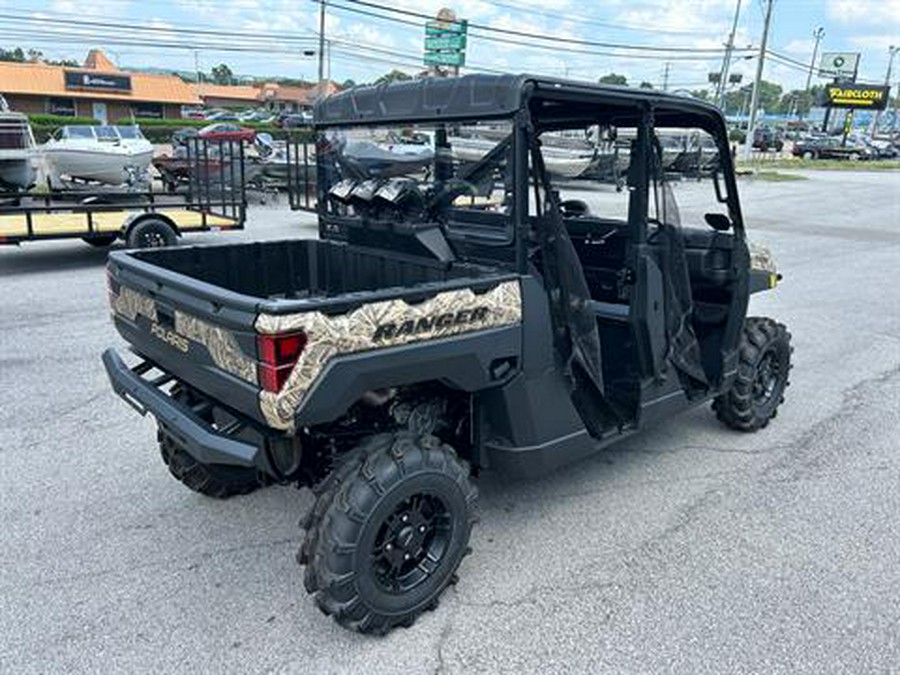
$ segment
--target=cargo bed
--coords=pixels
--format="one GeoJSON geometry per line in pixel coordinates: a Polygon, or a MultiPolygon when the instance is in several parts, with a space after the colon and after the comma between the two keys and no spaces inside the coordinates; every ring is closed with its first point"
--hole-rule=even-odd
{"type": "Polygon", "coordinates": [[[303,331],[321,348],[363,354],[391,344],[422,343],[423,357],[407,356],[411,364],[427,358],[425,340],[472,331],[485,322],[483,316],[464,309],[491,302],[505,304],[503,293],[518,292],[517,276],[505,271],[471,264],[447,263],[331,241],[293,240],[243,244],[186,247],[113,252],[108,265],[109,283],[116,327],[138,355],[244,416],[272,427],[273,417],[260,411],[260,402],[268,393],[277,398],[281,384],[268,390],[260,376],[260,336],[303,331]],[[386,321],[397,328],[412,316],[447,316],[462,309],[462,316],[452,325],[435,326],[429,317],[425,329],[396,340],[384,340],[378,331],[386,321]]]}

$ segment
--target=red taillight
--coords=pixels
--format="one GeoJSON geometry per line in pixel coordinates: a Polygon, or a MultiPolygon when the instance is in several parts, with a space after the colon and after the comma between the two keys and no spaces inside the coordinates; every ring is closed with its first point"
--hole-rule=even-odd
{"type": "Polygon", "coordinates": [[[272,392],[279,392],[290,374],[297,360],[305,347],[307,340],[306,334],[300,333],[269,335],[258,335],[257,344],[259,361],[258,366],[259,385],[265,390],[272,392]]]}

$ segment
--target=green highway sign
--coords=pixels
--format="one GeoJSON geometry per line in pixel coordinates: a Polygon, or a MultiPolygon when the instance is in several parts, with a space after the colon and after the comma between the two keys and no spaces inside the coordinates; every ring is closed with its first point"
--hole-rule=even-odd
{"type": "Polygon", "coordinates": [[[457,35],[441,36],[433,37],[428,35],[425,39],[425,49],[430,51],[449,50],[463,51],[466,47],[467,38],[465,34],[459,34],[457,35]]]}
{"type": "Polygon", "coordinates": [[[426,35],[431,35],[464,34],[467,32],[467,21],[428,21],[425,27],[426,35]]]}
{"type": "Polygon", "coordinates": [[[426,52],[424,55],[424,65],[463,66],[465,63],[465,52],[426,52]]]}

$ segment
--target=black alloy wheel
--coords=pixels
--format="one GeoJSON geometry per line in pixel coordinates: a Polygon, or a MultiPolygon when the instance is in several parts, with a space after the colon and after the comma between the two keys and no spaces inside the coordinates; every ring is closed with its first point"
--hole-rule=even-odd
{"type": "Polygon", "coordinates": [[[441,594],[456,578],[456,570],[469,550],[468,541],[477,510],[477,491],[469,478],[469,465],[458,457],[454,450],[434,437],[405,431],[373,435],[347,454],[344,459],[316,489],[317,499],[302,523],[307,532],[297,558],[305,566],[304,585],[322,612],[344,627],[363,633],[383,634],[398,626],[410,627],[420,614],[436,607],[441,594]]]}

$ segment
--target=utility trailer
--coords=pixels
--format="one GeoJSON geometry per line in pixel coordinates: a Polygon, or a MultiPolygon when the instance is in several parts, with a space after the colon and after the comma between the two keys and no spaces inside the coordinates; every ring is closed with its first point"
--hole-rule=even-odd
{"type": "Polygon", "coordinates": [[[23,242],[80,238],[92,246],[105,247],[120,239],[131,249],[174,245],[182,235],[190,233],[242,229],[245,221],[246,201],[244,186],[244,156],[242,143],[235,141],[209,141],[189,138],[185,167],[188,188],[184,194],[173,195],[159,193],[152,190],[141,192],[111,188],[104,189],[52,191],[41,194],[0,194],[0,244],[19,244],[23,242]]]}
{"type": "MultiPolygon", "coordinates": [[[[465,555],[477,510],[475,480],[481,470],[535,478],[690,408],[710,402],[721,423],[749,433],[768,426],[783,400],[791,364],[790,334],[771,318],[747,316],[751,293],[772,290],[780,278],[771,257],[749,248],[724,121],[717,107],[661,92],[534,77],[474,75],[353,89],[317,103],[315,200],[320,239],[112,252],[107,269],[114,324],[134,355],[107,350],[102,357],[113,389],[137,411],[157,418],[159,451],[172,476],[196,492],[218,498],[242,495],[274,482],[310,486],[317,499],[302,521],[306,534],[298,555],[306,586],[321,610],[347,628],[376,634],[409,624],[437,603],[465,555]],[[542,147],[543,134],[583,132],[594,125],[630,140],[623,191],[603,181],[559,181],[548,171],[542,147]],[[669,181],[660,137],[673,129],[708,134],[720,155],[709,181],[669,181]],[[705,200],[686,199],[683,219],[674,192],[703,187],[705,200]],[[461,128],[482,133],[484,152],[474,158],[461,128]]],[[[294,191],[294,205],[308,207],[312,196],[294,191]]]]}

